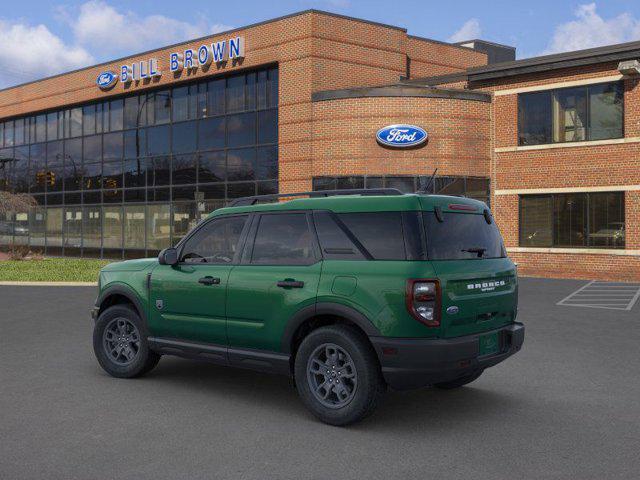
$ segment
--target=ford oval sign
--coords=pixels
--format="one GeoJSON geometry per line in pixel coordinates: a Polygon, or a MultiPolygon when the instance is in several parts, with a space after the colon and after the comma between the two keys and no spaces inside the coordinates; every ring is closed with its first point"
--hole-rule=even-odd
{"type": "Polygon", "coordinates": [[[96,82],[97,86],[102,90],[106,90],[114,86],[118,79],[117,75],[110,71],[106,71],[97,76],[96,82]]]}
{"type": "Polygon", "coordinates": [[[428,136],[426,131],[419,127],[412,125],[396,124],[398,125],[389,125],[379,130],[376,135],[377,141],[386,146],[397,148],[404,148],[415,147],[422,144],[427,141],[428,136]]]}

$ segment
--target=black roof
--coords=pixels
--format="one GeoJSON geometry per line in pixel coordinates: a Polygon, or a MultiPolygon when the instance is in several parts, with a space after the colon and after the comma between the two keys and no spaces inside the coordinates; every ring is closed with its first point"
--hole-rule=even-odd
{"type": "Polygon", "coordinates": [[[468,69],[467,73],[469,82],[501,78],[509,76],[541,72],[558,69],[631,59],[640,57],[640,41],[625,43],[581,50],[535,57],[519,60],[494,64],[468,69]]]}

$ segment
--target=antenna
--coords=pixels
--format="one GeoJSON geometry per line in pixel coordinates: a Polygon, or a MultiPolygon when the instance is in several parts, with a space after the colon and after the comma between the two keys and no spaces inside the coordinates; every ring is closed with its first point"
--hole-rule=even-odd
{"type": "Polygon", "coordinates": [[[425,186],[419,189],[417,193],[422,194],[428,194],[429,187],[430,187],[433,181],[438,170],[436,167],[428,182],[425,186]]]}

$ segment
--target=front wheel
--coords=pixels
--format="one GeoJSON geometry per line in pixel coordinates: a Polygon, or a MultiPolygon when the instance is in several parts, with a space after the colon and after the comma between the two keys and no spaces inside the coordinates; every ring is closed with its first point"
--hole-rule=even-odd
{"type": "Polygon", "coordinates": [[[93,340],[94,353],[101,367],[112,376],[120,378],[131,378],[140,376],[146,373],[156,366],[160,358],[159,354],[150,350],[144,331],[142,322],[136,311],[128,305],[114,305],[103,311],[98,318],[94,327],[93,340]]]}
{"type": "Polygon", "coordinates": [[[333,425],[341,426],[357,422],[373,412],[385,390],[385,386],[375,352],[359,332],[347,326],[341,325],[333,325],[314,330],[302,342],[295,357],[295,379],[298,392],[306,407],[323,422],[333,425]]]}

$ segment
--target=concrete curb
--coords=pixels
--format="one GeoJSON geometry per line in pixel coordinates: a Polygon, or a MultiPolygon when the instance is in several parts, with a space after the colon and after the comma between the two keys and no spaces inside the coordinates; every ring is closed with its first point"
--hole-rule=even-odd
{"type": "Polygon", "coordinates": [[[44,282],[30,281],[26,282],[14,281],[0,281],[0,286],[45,286],[49,287],[62,286],[97,286],[97,282],[44,282]]]}

